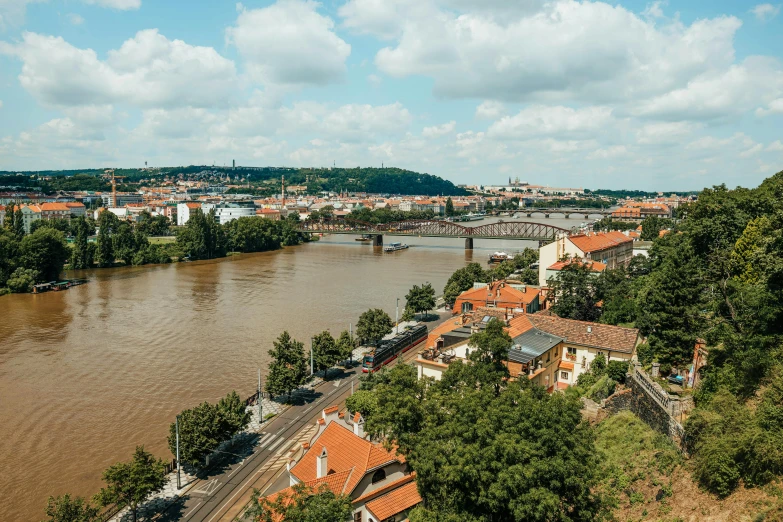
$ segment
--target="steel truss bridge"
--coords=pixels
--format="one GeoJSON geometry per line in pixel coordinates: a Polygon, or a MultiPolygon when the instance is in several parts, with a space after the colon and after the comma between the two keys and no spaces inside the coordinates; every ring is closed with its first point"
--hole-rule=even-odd
{"type": "Polygon", "coordinates": [[[447,221],[431,220],[410,220],[381,224],[374,224],[349,219],[344,221],[302,222],[297,227],[299,231],[311,233],[364,235],[373,237],[374,245],[382,245],[382,235],[398,236],[462,238],[466,239],[466,248],[472,249],[472,239],[499,239],[537,241],[541,243],[548,243],[555,240],[559,235],[572,233],[570,230],[555,226],[537,223],[515,221],[491,223],[473,227],[447,221]]]}

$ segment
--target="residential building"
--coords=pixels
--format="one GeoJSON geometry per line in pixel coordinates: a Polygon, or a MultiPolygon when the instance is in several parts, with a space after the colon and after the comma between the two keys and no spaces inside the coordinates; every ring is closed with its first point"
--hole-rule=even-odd
{"type": "Polygon", "coordinates": [[[562,235],[553,242],[539,248],[539,285],[542,287],[546,286],[547,278],[547,269],[559,261],[569,258],[590,261],[597,261],[605,265],[608,270],[628,265],[633,255],[633,240],[622,232],[616,231],[570,235],[562,235]]]}
{"type": "Polygon", "coordinates": [[[82,217],[86,216],[86,208],[84,204],[80,202],[66,202],[65,205],[69,210],[72,217],[82,217]]]}
{"type": "Polygon", "coordinates": [[[471,335],[482,330],[493,317],[506,321],[506,331],[512,339],[512,346],[509,350],[507,365],[512,378],[526,378],[550,391],[562,390],[576,383],[578,376],[587,371],[597,355],[602,354],[608,361],[630,361],[641,338],[637,329],[627,328],[561,318],[547,312],[517,315],[509,319],[492,315],[488,309],[442,325],[432,331],[427,341],[427,348],[420,353],[415,363],[420,377],[431,377],[439,380],[451,362],[457,359],[467,360],[470,352],[469,341],[471,335]]]}
{"type": "Polygon", "coordinates": [[[538,288],[504,280],[491,283],[475,283],[474,288],[466,291],[458,296],[452,309],[454,314],[470,312],[479,308],[495,308],[508,311],[512,313],[536,313],[540,308],[539,296],[540,292],[538,288]]]}
{"type": "Polygon", "coordinates": [[[216,207],[214,204],[207,203],[187,202],[185,203],[179,203],[177,206],[177,226],[184,226],[188,221],[190,219],[191,213],[197,210],[201,210],[202,212],[207,213],[216,207]]]}
{"type": "Polygon", "coordinates": [[[42,218],[41,209],[36,205],[29,205],[21,207],[21,209],[24,229],[25,233],[29,234],[31,230],[32,223],[42,218]]]}
{"type": "Polygon", "coordinates": [[[596,276],[601,273],[606,269],[607,265],[596,261],[583,261],[576,259],[568,259],[570,260],[559,261],[546,268],[546,282],[550,281],[553,278],[559,277],[559,273],[569,265],[574,263],[582,265],[587,265],[591,271],[596,276]]]}
{"type": "Polygon", "coordinates": [[[304,443],[291,458],[287,467],[290,487],[266,497],[271,501],[290,493],[293,486],[302,483],[312,488],[317,488],[324,484],[336,495],[348,495],[352,502],[352,517],[345,522],[379,522],[407,520],[407,513],[422,501],[416,488],[415,475],[408,468],[405,458],[394,449],[388,450],[381,444],[371,442],[363,431],[364,421],[360,414],[349,416],[339,413],[336,405],[322,411],[317,423],[317,430],[310,442],[304,443]]]}
{"type": "Polygon", "coordinates": [[[255,211],[257,216],[262,218],[269,219],[275,221],[279,221],[281,218],[281,211],[276,209],[262,208],[255,211]]]}
{"type": "MultiPolygon", "coordinates": [[[[143,203],[143,195],[136,193],[116,193],[116,207],[123,207],[128,204],[137,203],[143,203]]],[[[103,206],[107,208],[114,205],[114,196],[110,193],[101,194],[103,206]]]]}
{"type": "Polygon", "coordinates": [[[69,220],[71,216],[71,212],[66,203],[41,203],[38,207],[41,213],[41,219],[46,220],[61,219],[65,219],[69,220]]]}
{"type": "Polygon", "coordinates": [[[242,206],[234,204],[224,204],[214,208],[216,213],[215,218],[221,226],[222,225],[234,220],[238,219],[241,217],[256,217],[256,212],[254,206],[242,206]]]}
{"type": "Polygon", "coordinates": [[[612,218],[624,221],[641,221],[650,216],[665,218],[670,218],[672,214],[671,208],[666,204],[659,202],[630,202],[612,212],[612,218]]]}

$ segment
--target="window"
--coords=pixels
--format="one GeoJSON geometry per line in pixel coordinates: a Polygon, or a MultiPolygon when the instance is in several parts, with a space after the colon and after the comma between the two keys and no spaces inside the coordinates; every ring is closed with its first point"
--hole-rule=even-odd
{"type": "Polygon", "coordinates": [[[561,380],[563,380],[567,381],[569,377],[569,376],[568,372],[561,372],[560,376],[561,380]]]}
{"type": "Polygon", "coordinates": [[[385,470],[381,469],[378,469],[373,475],[371,481],[372,485],[382,481],[386,479],[386,475],[385,470]]]}
{"type": "Polygon", "coordinates": [[[569,354],[574,355],[576,355],[576,348],[570,347],[567,348],[569,354]]]}
{"type": "Polygon", "coordinates": [[[468,302],[463,302],[462,307],[462,312],[469,312],[473,310],[473,304],[468,302]]]}
{"type": "Polygon", "coordinates": [[[362,522],[362,511],[360,510],[356,512],[355,512],[353,516],[353,522],[362,522]]]}

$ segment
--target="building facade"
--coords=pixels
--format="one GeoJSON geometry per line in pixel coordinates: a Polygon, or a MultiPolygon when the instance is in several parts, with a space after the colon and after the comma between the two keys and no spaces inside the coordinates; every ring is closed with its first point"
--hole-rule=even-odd
{"type": "Polygon", "coordinates": [[[617,231],[594,233],[571,235],[562,235],[552,242],[539,248],[539,285],[543,287],[547,285],[547,270],[554,264],[567,258],[589,261],[596,261],[605,265],[607,269],[614,269],[623,266],[628,266],[633,256],[633,239],[622,232],[617,231]]]}

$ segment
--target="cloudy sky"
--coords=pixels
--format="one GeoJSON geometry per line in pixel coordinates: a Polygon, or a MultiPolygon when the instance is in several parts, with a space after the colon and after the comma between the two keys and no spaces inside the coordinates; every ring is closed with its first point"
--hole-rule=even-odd
{"type": "Polygon", "coordinates": [[[611,1],[537,0],[257,0],[0,0],[0,171],[117,166],[216,164],[307,166],[396,166],[439,175],[458,183],[499,183],[512,177],[538,184],[595,188],[696,189],[715,184],[752,186],[783,168],[783,32],[781,5],[732,0],[611,1]]]}

